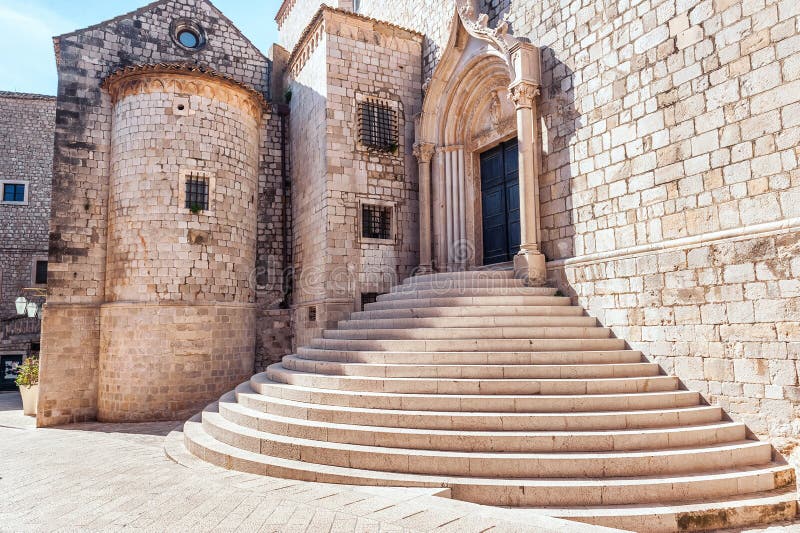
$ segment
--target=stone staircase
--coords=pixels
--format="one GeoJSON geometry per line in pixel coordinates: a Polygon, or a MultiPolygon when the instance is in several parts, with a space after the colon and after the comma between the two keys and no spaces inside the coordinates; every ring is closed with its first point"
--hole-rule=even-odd
{"type": "Polygon", "coordinates": [[[795,473],[768,443],[756,440],[743,424],[731,421],[719,407],[705,404],[698,393],[683,389],[677,377],[664,375],[658,365],[647,361],[567,298],[556,294],[556,289],[525,287],[506,270],[423,275],[411,278],[312,343],[223,397],[185,425],[185,445],[197,456],[225,468],[273,476],[329,483],[450,488],[452,498],[493,506],[533,508],[546,515],[638,531],[702,530],[764,523],[796,516],[795,473]]]}

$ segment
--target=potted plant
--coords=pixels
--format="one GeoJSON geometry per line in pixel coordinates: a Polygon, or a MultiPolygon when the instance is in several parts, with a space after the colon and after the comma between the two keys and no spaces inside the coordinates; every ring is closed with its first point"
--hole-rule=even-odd
{"type": "Polygon", "coordinates": [[[24,415],[35,416],[37,411],[39,382],[39,358],[29,357],[18,367],[18,373],[15,382],[19,388],[22,399],[24,415]]]}

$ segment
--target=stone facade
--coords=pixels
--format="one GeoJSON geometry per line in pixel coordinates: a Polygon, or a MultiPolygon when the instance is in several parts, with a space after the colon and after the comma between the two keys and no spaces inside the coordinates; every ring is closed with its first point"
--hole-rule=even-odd
{"type": "MultiPolygon", "coordinates": [[[[111,345],[122,354],[134,337],[112,340],[103,320],[123,323],[117,306],[161,302],[219,306],[220,324],[235,303],[253,313],[239,319],[256,325],[241,344],[259,371],[359,307],[362,293],[381,293],[414,271],[420,261],[420,201],[430,210],[432,265],[440,269],[479,266],[482,247],[479,154],[519,133],[520,115],[528,119],[526,135],[533,133],[538,188],[524,194],[535,207],[537,245],[547,258],[548,278],[619,335],[760,433],[787,435],[799,431],[797,236],[800,228],[800,8],[791,0],[639,0],[634,2],[482,0],[432,3],[426,0],[284,1],[277,16],[281,36],[269,62],[211,5],[201,0],[165,0],[99,25],[55,39],[60,81],[56,115],[50,293],[45,327],[41,423],[59,423],[97,416],[101,356],[111,345]],[[125,202],[109,206],[122,174],[181,180],[178,160],[249,162],[232,173],[247,178],[233,187],[216,182],[243,200],[229,225],[234,235],[212,258],[191,256],[209,229],[189,227],[190,218],[170,218],[166,209],[135,210],[125,202]],[[224,127],[245,122],[228,104],[200,90],[151,90],[129,105],[132,127],[165,129],[158,155],[143,155],[141,146],[126,147],[123,166],[114,145],[123,107],[116,109],[111,93],[99,83],[126,66],[196,63],[201,73],[259,94],[269,103],[253,119],[258,125],[224,127]],[[461,28],[458,7],[469,8],[483,37],[503,41],[505,34],[535,44],[542,67],[530,75],[536,89],[510,96],[507,64],[515,55],[477,49],[473,35],[461,28]],[[372,99],[392,106],[398,115],[398,139],[394,151],[367,150],[359,143],[359,103],[372,99]],[[180,152],[181,131],[169,129],[178,92],[209,115],[201,126],[224,147],[199,157],[180,152]],[[392,210],[391,239],[362,239],[362,204],[378,204],[392,210]],[[176,20],[191,19],[207,30],[207,47],[188,52],[170,38],[176,20]],[[438,93],[443,129],[435,139],[421,139],[415,121],[428,99],[438,93]],[[187,224],[159,232],[155,243],[134,229],[137,223],[187,224]],[[437,179],[450,171],[464,189],[446,194],[437,179]],[[461,205],[462,226],[448,230],[454,193],[461,205]],[[473,255],[455,263],[448,250],[463,244],[473,255]],[[449,80],[452,95],[436,85],[446,70],[460,78],[449,80]],[[119,242],[108,240],[120,220],[125,235],[119,242]],[[141,256],[155,250],[163,264],[147,263],[141,256]],[[430,190],[420,187],[419,174],[431,179],[430,190]],[[474,65],[457,64],[458,58],[475,59],[474,65]]],[[[156,179],[142,190],[173,203],[180,187],[172,190],[156,179]]],[[[197,398],[213,399],[209,382],[192,382],[197,398]]],[[[210,318],[184,317],[190,330],[210,327],[210,318]]],[[[127,325],[149,331],[138,316],[127,325]]]]}
{"type": "MultiPolygon", "coordinates": [[[[26,189],[26,202],[18,204],[2,202],[2,186],[0,186],[0,219],[4,221],[0,226],[0,358],[20,357],[39,352],[39,320],[17,317],[14,301],[28,287],[45,287],[36,284],[35,273],[36,261],[48,261],[48,223],[50,211],[55,98],[41,95],[0,92],[0,133],[3,139],[3,147],[0,151],[0,185],[7,181],[23,183],[26,189]]],[[[0,388],[13,386],[13,382],[6,380],[0,374],[0,388]]]]}
{"type": "MultiPolygon", "coordinates": [[[[540,100],[542,166],[540,180],[542,244],[552,278],[627,339],[690,383],[744,418],[758,431],[784,435],[799,430],[789,426],[798,417],[795,314],[797,303],[791,267],[798,228],[798,139],[800,135],[800,37],[797,30],[800,7],[793,1],[674,0],[627,2],[512,2],[508,0],[482,0],[478,5],[494,27],[504,19],[516,37],[526,37],[542,50],[542,84],[540,100]]],[[[433,72],[445,45],[454,11],[448,2],[432,12],[423,1],[397,2],[362,0],[361,11],[426,33],[425,73],[433,72]]]]}

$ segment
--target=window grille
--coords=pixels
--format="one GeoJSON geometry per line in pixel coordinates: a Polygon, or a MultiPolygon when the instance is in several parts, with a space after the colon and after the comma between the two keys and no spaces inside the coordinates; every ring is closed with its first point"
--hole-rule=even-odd
{"type": "Polygon", "coordinates": [[[360,102],[359,117],[360,122],[359,127],[361,144],[366,147],[388,152],[393,152],[398,149],[397,112],[389,104],[377,101],[360,102]]]}
{"type": "Polygon", "coordinates": [[[310,306],[308,309],[308,321],[311,322],[316,322],[317,318],[317,310],[316,306],[310,306]]]}
{"type": "Polygon", "coordinates": [[[47,275],[48,261],[36,261],[35,268],[35,277],[34,282],[38,285],[47,283],[47,275]]]}
{"type": "Polygon", "coordinates": [[[384,206],[368,204],[362,204],[362,237],[376,239],[391,239],[391,214],[392,208],[388,206],[384,206]]]}
{"type": "Polygon", "coordinates": [[[361,293],[361,309],[364,310],[366,305],[368,304],[377,302],[377,296],[380,294],[376,292],[371,292],[367,293],[361,293]]]}
{"type": "Polygon", "coordinates": [[[4,202],[8,202],[21,203],[25,202],[25,184],[17,183],[3,183],[3,195],[2,197],[4,202]]]}
{"type": "Polygon", "coordinates": [[[186,194],[185,207],[195,212],[206,210],[209,208],[209,183],[208,178],[197,176],[187,176],[185,184],[185,190],[186,194]]]}

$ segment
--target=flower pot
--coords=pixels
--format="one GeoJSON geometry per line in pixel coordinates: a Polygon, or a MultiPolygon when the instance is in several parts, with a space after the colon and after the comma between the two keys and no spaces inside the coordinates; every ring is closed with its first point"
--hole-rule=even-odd
{"type": "Polygon", "coordinates": [[[28,386],[20,386],[19,388],[22,399],[24,415],[31,416],[36,416],[38,401],[39,384],[28,386]]]}

